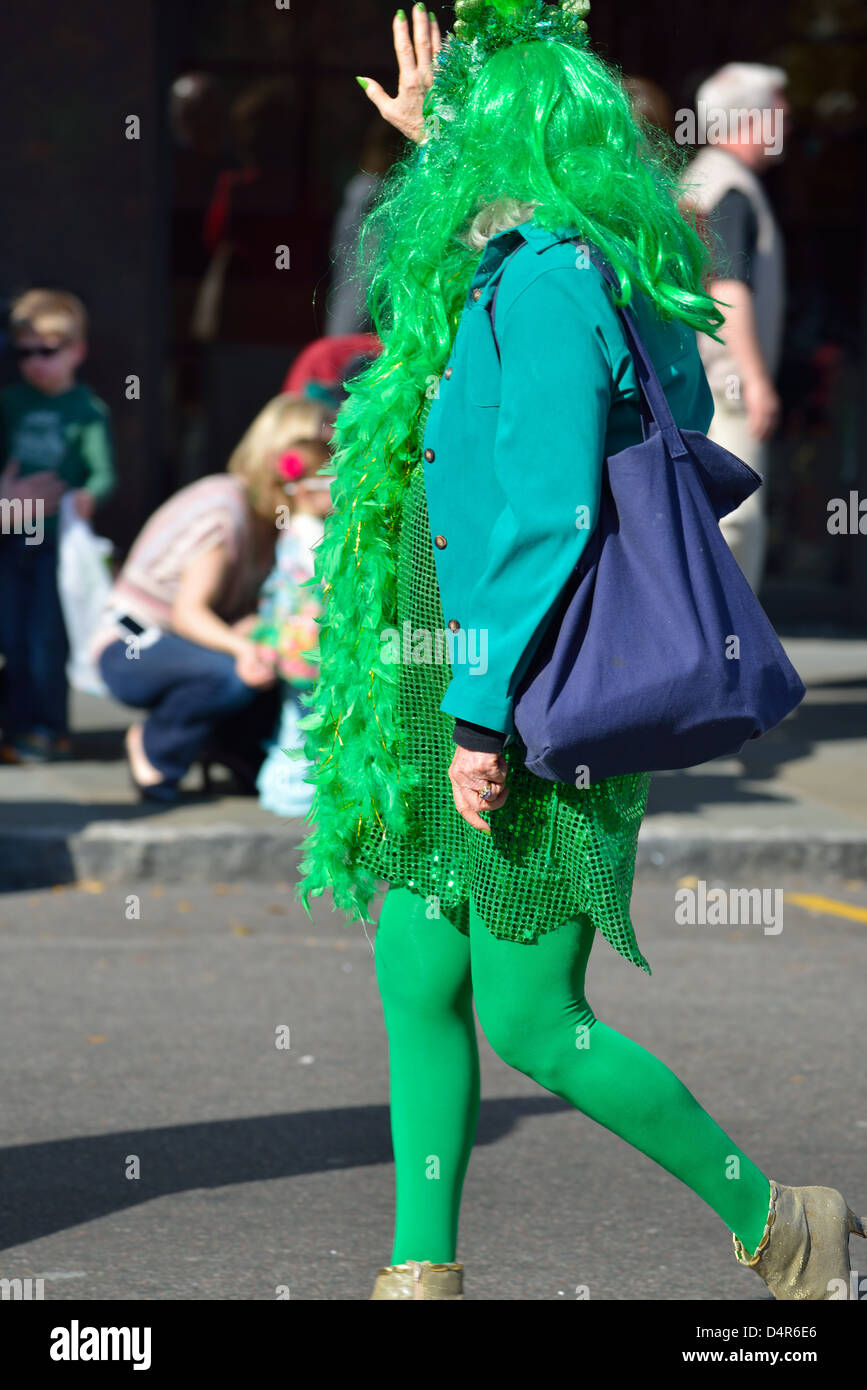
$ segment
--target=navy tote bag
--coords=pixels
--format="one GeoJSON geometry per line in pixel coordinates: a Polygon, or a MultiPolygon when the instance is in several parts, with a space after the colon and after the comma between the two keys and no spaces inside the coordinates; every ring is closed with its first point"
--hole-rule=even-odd
{"type": "MultiPolygon", "coordinates": [[[[762,484],[759,473],[698,431],[678,429],[632,313],[621,307],[620,314],[641,388],[642,442],[604,459],[599,519],[514,697],[514,723],[526,750],[527,770],[548,780],[586,786],[615,775],[689,768],[717,757],[734,754],[783,720],[802,700],[806,691],[717,524],[762,484]]],[[[595,250],[590,257],[612,288],[617,279],[595,250]]]]}

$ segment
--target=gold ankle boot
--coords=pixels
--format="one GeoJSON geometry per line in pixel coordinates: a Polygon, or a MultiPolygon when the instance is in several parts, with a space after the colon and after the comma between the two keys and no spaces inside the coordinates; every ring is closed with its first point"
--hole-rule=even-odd
{"type": "Polygon", "coordinates": [[[819,1186],[789,1187],[772,1181],[768,1218],[762,1238],[752,1258],[748,1258],[746,1249],[737,1237],[733,1236],[736,1258],[759,1274],[778,1301],[848,1299],[850,1295],[850,1269],[848,1240],[851,1232],[867,1238],[867,1219],[858,1219],[837,1190],[819,1186]]]}
{"type": "Polygon", "coordinates": [[[462,1283],[463,1265],[459,1263],[435,1263],[411,1260],[402,1264],[390,1265],[379,1270],[370,1300],[417,1299],[459,1300],[463,1298],[462,1283]]]}

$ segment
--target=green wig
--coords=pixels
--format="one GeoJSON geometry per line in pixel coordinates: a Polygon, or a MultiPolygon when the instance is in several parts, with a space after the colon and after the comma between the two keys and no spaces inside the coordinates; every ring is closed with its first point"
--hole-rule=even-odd
{"type": "Polygon", "coordinates": [[[409,833],[412,794],[420,773],[398,762],[397,668],[381,659],[383,632],[396,626],[396,543],[403,489],[419,458],[426,414],[447,359],[482,248],[469,233],[478,213],[496,207],[519,207],[530,206],[536,223],[556,231],[571,229],[601,250],[619,277],[622,304],[638,289],[652,299],[660,314],[714,335],[724,317],[702,287],[708,254],[695,228],[677,209],[678,175],[684,152],[634,116],[617,72],[587,47],[581,3],[554,7],[538,0],[464,0],[459,37],[449,34],[438,56],[424,106],[426,140],[391,167],[361,230],[357,263],[359,275],[372,248],[366,301],[385,350],[351,383],[335,427],[333,510],[327,519],[311,585],[320,585],[325,607],[320,621],[319,676],[307,699],[311,710],[301,722],[315,791],[298,888],[303,902],[332,888],[334,906],[363,919],[378,884],[355,855],[372,828],[387,836],[409,833]]]}

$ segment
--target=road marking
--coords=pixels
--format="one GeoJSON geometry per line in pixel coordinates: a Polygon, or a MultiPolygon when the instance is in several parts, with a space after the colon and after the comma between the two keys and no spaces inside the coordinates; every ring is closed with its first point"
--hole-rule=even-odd
{"type": "Polygon", "coordinates": [[[867,907],[861,907],[819,895],[784,892],[784,899],[811,911],[822,912],[852,920],[867,923],[867,907]]]}

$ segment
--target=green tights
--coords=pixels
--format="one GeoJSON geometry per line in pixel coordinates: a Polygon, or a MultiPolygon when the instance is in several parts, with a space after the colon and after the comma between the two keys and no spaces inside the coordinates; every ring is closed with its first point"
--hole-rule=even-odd
{"type": "Polygon", "coordinates": [[[650,1052],[595,1017],[584,995],[585,971],[595,932],[588,918],[578,917],[544,934],[532,945],[494,938],[471,904],[469,940],[443,915],[429,917],[426,899],[404,886],[391,886],[385,894],[375,938],[375,966],[389,1044],[390,1102],[396,1188],[396,1221],[391,1263],[419,1260],[453,1262],[456,1256],[460,1199],[480,1109],[480,1073],[473,1003],[488,1042],[503,1060],[637,1148],[687,1185],[714,1210],[751,1253],[759,1244],[767,1218],[770,1195],[768,1179],[708,1114],[677,1076],[650,1052]]]}

